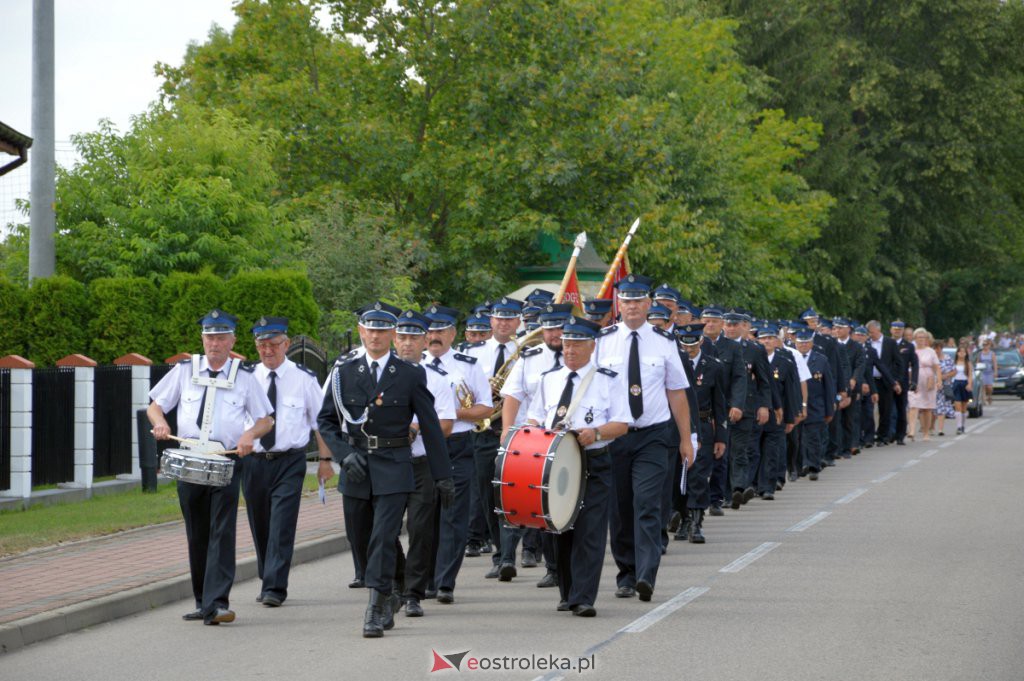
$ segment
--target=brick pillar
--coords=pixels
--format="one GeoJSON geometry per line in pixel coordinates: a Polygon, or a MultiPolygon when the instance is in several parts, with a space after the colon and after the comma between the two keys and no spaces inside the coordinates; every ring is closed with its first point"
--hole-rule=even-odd
{"type": "Polygon", "coordinates": [[[152,361],[138,353],[130,353],[114,360],[114,365],[125,366],[131,366],[132,378],[132,414],[132,469],[131,478],[136,479],[141,479],[141,472],[139,460],[139,449],[137,415],[138,410],[147,408],[149,404],[150,376],[152,361]]]}
{"type": "Polygon", "coordinates": [[[83,487],[90,490],[93,485],[94,467],[94,428],[95,414],[94,403],[95,361],[80,354],[73,354],[58,360],[55,364],[60,367],[74,367],[75,377],[74,442],[74,487],[83,487]]]}
{"type": "Polygon", "coordinates": [[[32,371],[35,364],[15,354],[0,358],[0,368],[10,368],[11,398],[10,421],[11,486],[9,490],[0,492],[0,496],[19,498],[30,498],[32,487],[32,371]]]}

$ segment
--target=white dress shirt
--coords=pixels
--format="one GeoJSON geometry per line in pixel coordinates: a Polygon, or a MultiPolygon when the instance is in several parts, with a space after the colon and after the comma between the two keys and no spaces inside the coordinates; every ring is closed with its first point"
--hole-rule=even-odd
{"type": "MultiPolygon", "coordinates": [[[[878,357],[881,358],[883,344],[884,338],[880,336],[877,340],[870,340],[871,345],[874,349],[878,357]]],[[[877,367],[872,363],[872,376],[877,379],[882,378],[882,375],[877,367]]]]}
{"type": "Polygon", "coordinates": [[[512,397],[521,403],[514,422],[505,426],[519,425],[525,422],[528,417],[530,403],[537,391],[542,375],[546,372],[562,365],[560,350],[557,354],[545,345],[527,350],[513,366],[503,386],[500,394],[505,397],[512,397]]]}
{"type": "MultiPolygon", "coordinates": [[[[594,377],[580,399],[577,407],[570,418],[569,429],[578,431],[587,428],[597,428],[610,422],[630,423],[632,419],[625,393],[621,389],[618,378],[597,371],[593,361],[576,371],[577,375],[573,380],[574,385],[573,400],[575,400],[582,380],[590,371],[594,370],[594,377]]],[[[561,420],[557,415],[557,408],[571,370],[564,366],[557,370],[543,374],[536,394],[530,405],[529,417],[548,428],[553,427],[556,419],[561,420]]],[[[591,444],[585,449],[598,449],[607,445],[610,440],[603,440],[591,444]]]]}
{"type": "MultiPolygon", "coordinates": [[[[209,439],[222,443],[227,450],[235,448],[239,439],[245,430],[246,417],[255,420],[271,414],[272,409],[265,392],[256,381],[253,373],[240,368],[236,374],[233,389],[218,388],[214,394],[213,423],[209,439]]],[[[178,436],[185,438],[199,438],[201,433],[196,419],[201,416],[200,407],[206,386],[192,384],[192,362],[181,362],[174,366],[149,393],[150,399],[158,404],[165,414],[177,407],[178,436]]],[[[221,369],[218,378],[224,378],[229,375],[232,363],[241,360],[229,359],[221,369]]],[[[205,355],[200,357],[200,376],[208,376],[209,365],[205,355]]]]}
{"type": "MultiPolygon", "coordinates": [[[[666,394],[666,390],[683,390],[689,386],[675,341],[659,334],[650,323],[646,322],[637,330],[639,338],[638,347],[644,412],[635,422],[630,418],[629,424],[636,427],[645,427],[667,421],[672,417],[666,394]]],[[[627,403],[630,388],[628,380],[628,364],[632,338],[630,329],[624,324],[620,323],[598,338],[596,353],[598,365],[617,372],[622,394],[627,403]]]]}
{"type": "MultiPolygon", "coordinates": [[[[304,448],[308,445],[311,431],[317,430],[317,417],[323,403],[320,386],[315,376],[299,367],[291,360],[286,358],[280,367],[274,370],[276,374],[276,402],[274,451],[284,451],[299,448],[304,448]]],[[[266,395],[270,385],[270,369],[261,363],[255,367],[253,374],[266,395]]],[[[261,441],[257,440],[253,450],[259,452],[265,451],[261,441]]],[[[246,424],[247,429],[253,425],[253,421],[247,417],[246,424]]]]}
{"type": "MultiPolygon", "coordinates": [[[[456,358],[456,352],[451,348],[439,358],[441,367],[447,374],[448,383],[457,407],[459,406],[459,401],[456,395],[456,388],[463,382],[472,392],[474,396],[474,404],[481,404],[493,408],[493,403],[490,385],[488,380],[479,366],[480,361],[473,363],[456,358]]],[[[462,433],[474,429],[474,422],[461,419],[456,419],[452,429],[452,434],[462,433]]],[[[433,364],[436,359],[428,353],[424,359],[424,363],[433,364]]]]}
{"type": "MultiPolygon", "coordinates": [[[[498,349],[501,344],[492,337],[483,342],[483,344],[467,348],[464,353],[478,359],[478,365],[486,378],[491,378],[494,374],[495,365],[498,355],[498,349]]],[[[504,362],[508,361],[517,348],[517,344],[512,340],[503,344],[505,348],[504,358],[504,362]]]]}
{"type": "Polygon", "coordinates": [[[793,347],[787,345],[783,345],[783,349],[790,353],[796,364],[798,377],[801,382],[804,382],[811,379],[812,377],[808,367],[806,358],[802,355],[793,347]]]}
{"type": "MultiPolygon", "coordinates": [[[[443,376],[436,370],[428,366],[429,361],[420,362],[426,373],[428,391],[434,396],[434,407],[439,420],[456,420],[456,404],[453,391],[447,376],[443,376]]],[[[411,446],[412,458],[421,457],[427,455],[422,437],[416,437],[411,446]]],[[[414,419],[414,424],[419,422],[414,419]]]]}

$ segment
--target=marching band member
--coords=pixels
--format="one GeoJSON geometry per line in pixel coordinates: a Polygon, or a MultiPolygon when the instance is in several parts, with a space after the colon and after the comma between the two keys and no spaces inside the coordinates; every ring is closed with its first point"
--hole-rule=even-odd
{"type": "MultiPolygon", "coordinates": [[[[228,450],[237,449],[241,458],[252,452],[255,440],[267,434],[273,425],[272,408],[265,393],[253,377],[253,368],[229,356],[235,342],[236,317],[215,308],[199,320],[205,354],[179,363],[150,391],[147,414],[157,440],[170,439],[171,432],[164,414],[178,407],[178,432],[182,438],[201,438],[218,443],[228,450]],[[254,424],[243,431],[246,417],[254,424]]],[[[184,615],[183,619],[214,625],[235,621],[235,613],[229,609],[229,595],[235,573],[236,522],[241,475],[237,469],[242,464],[237,460],[229,485],[218,487],[178,481],[177,492],[185,523],[192,587],[196,609],[184,615]]]]}

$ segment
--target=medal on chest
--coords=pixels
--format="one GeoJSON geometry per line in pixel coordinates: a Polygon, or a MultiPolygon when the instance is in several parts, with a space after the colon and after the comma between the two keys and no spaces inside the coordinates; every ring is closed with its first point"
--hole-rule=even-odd
{"type": "Polygon", "coordinates": [[[593,409],[589,408],[584,418],[585,423],[589,425],[593,422],[594,418],[593,413],[593,409]]]}
{"type": "Polygon", "coordinates": [[[813,375],[813,379],[820,382],[822,379],[822,373],[820,372],[815,372],[813,375]]]}
{"type": "Polygon", "coordinates": [[[776,380],[780,380],[780,374],[778,368],[776,368],[773,373],[774,379],[776,380]]]}
{"type": "Polygon", "coordinates": [[[642,392],[642,388],[639,384],[635,384],[630,386],[629,390],[631,395],[636,396],[640,396],[642,392]]]}
{"type": "Polygon", "coordinates": [[[380,392],[376,398],[375,403],[378,407],[383,405],[383,392],[380,392]]]}
{"type": "Polygon", "coordinates": [[[699,374],[696,378],[696,385],[700,387],[703,383],[703,374],[699,374]]]}

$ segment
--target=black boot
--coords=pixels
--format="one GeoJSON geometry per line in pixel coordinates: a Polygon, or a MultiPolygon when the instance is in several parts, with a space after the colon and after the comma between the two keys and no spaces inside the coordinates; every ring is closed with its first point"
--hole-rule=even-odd
{"type": "Polygon", "coordinates": [[[390,608],[387,595],[383,594],[375,589],[370,588],[369,603],[364,615],[363,638],[373,638],[382,637],[384,628],[383,624],[385,608],[390,608]]]}
{"type": "Polygon", "coordinates": [[[701,544],[705,543],[705,538],[702,532],[702,524],[704,517],[704,509],[693,509],[691,511],[692,521],[690,535],[689,539],[690,543],[701,544]]]}
{"type": "Polygon", "coordinates": [[[385,631],[390,630],[394,627],[394,614],[400,610],[402,605],[401,598],[396,590],[394,590],[386,596],[383,612],[382,626],[385,631]]]}
{"type": "Polygon", "coordinates": [[[674,540],[685,541],[688,539],[692,521],[691,512],[688,508],[682,515],[681,522],[674,536],[674,540]]]}

